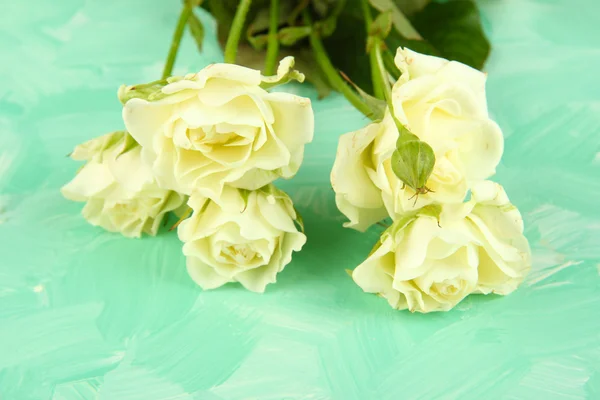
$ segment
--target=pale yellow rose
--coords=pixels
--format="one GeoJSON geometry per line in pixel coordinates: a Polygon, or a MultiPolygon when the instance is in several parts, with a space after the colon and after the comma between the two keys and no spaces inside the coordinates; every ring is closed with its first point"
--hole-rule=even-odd
{"type": "Polygon", "coordinates": [[[194,210],[192,216],[180,224],[178,230],[180,239],[184,242],[183,251],[187,258],[187,269],[193,280],[204,289],[212,289],[230,282],[239,282],[247,289],[256,292],[264,292],[266,285],[276,281],[276,277],[291,260],[293,251],[300,251],[306,240],[306,236],[296,228],[295,222],[298,218],[290,198],[271,184],[258,190],[250,191],[237,189],[226,186],[223,190],[221,196],[213,200],[198,194],[191,195],[188,205],[194,210]]]}
{"type": "Polygon", "coordinates": [[[503,152],[503,139],[501,131],[497,124],[489,118],[485,89],[486,75],[480,71],[458,62],[421,54],[405,49],[399,48],[394,61],[402,74],[392,89],[394,112],[399,121],[413,133],[432,147],[436,157],[436,163],[432,174],[427,183],[427,187],[433,191],[426,196],[439,203],[462,202],[468,190],[475,183],[486,179],[494,174],[503,152]]]}
{"type": "Polygon", "coordinates": [[[396,63],[403,73],[392,89],[394,110],[397,118],[417,136],[431,146],[436,156],[436,161],[433,172],[426,183],[431,192],[416,196],[414,191],[397,178],[392,169],[391,158],[396,146],[398,131],[388,110],[382,121],[374,122],[362,129],[341,136],[331,177],[338,207],[351,221],[345,225],[362,231],[388,215],[396,219],[407,213],[432,203],[462,203],[470,187],[494,174],[503,151],[503,140],[501,131],[488,115],[485,94],[485,74],[462,64],[399,49],[396,58],[396,63]]]}
{"type": "Polygon", "coordinates": [[[285,58],[281,64],[276,78],[262,77],[259,71],[232,64],[212,64],[197,73],[178,78],[170,78],[166,84],[146,85],[142,87],[122,87],[120,97],[124,102],[123,117],[130,134],[143,146],[143,158],[151,166],[160,186],[189,195],[197,189],[211,197],[218,197],[224,185],[251,190],[257,189],[280,177],[289,178],[295,175],[303,159],[304,146],[312,140],[314,127],[313,115],[310,99],[287,93],[270,93],[263,88],[274,84],[290,74],[294,58],[285,58]]]}
{"type": "Polygon", "coordinates": [[[464,205],[445,205],[439,218],[424,213],[427,208],[398,220],[382,236],[379,245],[371,255],[353,271],[352,278],[366,292],[380,294],[394,308],[419,312],[448,311],[471,293],[495,293],[505,295],[515,290],[529,270],[531,263],[529,244],[523,234],[522,219],[517,209],[509,203],[505,193],[500,185],[487,181],[477,185],[473,190],[472,199],[464,205]]]}
{"type": "Polygon", "coordinates": [[[74,160],[87,161],[77,174],[74,179],[61,189],[64,196],[70,200],[86,202],[82,212],[84,218],[93,225],[98,226],[112,232],[118,232],[128,237],[140,237],[143,232],[151,235],[155,235],[165,214],[181,205],[184,201],[184,196],[158,187],[149,168],[141,161],[141,148],[124,132],[115,132],[92,140],[77,146],[71,155],[74,160]]]}

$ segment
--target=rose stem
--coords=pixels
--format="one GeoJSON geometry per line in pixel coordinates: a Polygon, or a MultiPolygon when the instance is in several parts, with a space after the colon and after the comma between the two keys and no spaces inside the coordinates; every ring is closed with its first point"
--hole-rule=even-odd
{"type": "MultiPolygon", "coordinates": [[[[385,65],[382,54],[383,50],[383,44],[381,38],[377,36],[373,36],[372,39],[373,44],[370,50],[370,59],[375,61],[371,63],[378,76],[378,82],[380,82],[382,91],[392,117],[399,132],[404,132],[406,129],[397,119],[394,111],[391,92],[391,86],[388,72],[385,65]]],[[[370,30],[370,17],[367,13],[367,29],[370,30]]],[[[369,0],[362,0],[364,5],[369,0]]]]}
{"type": "Polygon", "coordinates": [[[317,30],[312,25],[312,21],[309,13],[307,9],[303,9],[303,15],[304,23],[307,25],[312,27],[309,37],[311,46],[314,52],[315,57],[318,64],[334,89],[343,94],[350,103],[362,113],[366,116],[371,118],[373,114],[370,109],[362,100],[358,94],[356,93],[348,86],[332,64],[319,37],[317,30]]]}
{"type": "Polygon", "coordinates": [[[166,79],[168,77],[172,75],[172,71],[185,27],[190,16],[193,10],[193,6],[192,1],[184,1],[184,4],[180,14],[178,22],[176,28],[174,32],[173,37],[168,55],[167,60],[164,67],[162,75],[162,79],[166,79]]]}
{"type": "Polygon", "coordinates": [[[279,48],[278,32],[279,12],[279,0],[271,0],[270,15],[270,20],[268,42],[265,64],[264,74],[268,76],[275,74],[275,65],[276,65],[279,48]]]}
{"type": "Polygon", "coordinates": [[[235,63],[239,41],[241,36],[241,33],[245,23],[246,16],[249,10],[251,4],[251,0],[241,0],[237,8],[227,40],[224,55],[224,61],[227,63],[235,63]]]}
{"type": "MultiPolygon", "coordinates": [[[[383,83],[381,79],[381,76],[378,70],[377,60],[375,52],[371,50],[369,53],[370,64],[374,93],[375,97],[381,99],[385,99],[384,94],[383,83]]],[[[370,27],[372,22],[372,18],[370,6],[368,0],[364,0],[366,1],[362,1],[363,13],[365,17],[365,24],[367,37],[369,37],[370,31],[370,27]]]]}

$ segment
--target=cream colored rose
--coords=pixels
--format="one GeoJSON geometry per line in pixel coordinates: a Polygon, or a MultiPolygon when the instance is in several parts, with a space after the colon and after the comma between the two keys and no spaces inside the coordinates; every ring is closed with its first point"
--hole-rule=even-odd
{"type": "MultiPolygon", "coordinates": [[[[293,58],[285,58],[281,64],[276,78],[262,77],[259,71],[232,64],[212,64],[197,73],[181,78],[170,78],[165,87],[158,84],[155,93],[145,93],[155,85],[144,85],[141,98],[132,98],[125,102],[123,116],[127,129],[142,146],[144,160],[150,164],[160,185],[187,195],[198,189],[211,198],[218,197],[224,185],[251,190],[257,189],[280,177],[289,178],[297,173],[303,158],[304,146],[312,140],[314,124],[310,99],[283,92],[270,93],[263,89],[290,75],[293,58]]],[[[129,87],[120,89],[120,97],[126,100],[139,88],[129,87]]]]}
{"type": "Polygon", "coordinates": [[[223,285],[228,282],[239,282],[246,288],[255,292],[264,292],[266,285],[276,281],[276,276],[291,260],[293,251],[300,251],[306,240],[306,236],[297,229],[294,222],[297,216],[290,198],[283,192],[271,185],[254,191],[241,190],[225,186],[221,196],[212,200],[197,194],[191,196],[188,205],[194,210],[192,216],[180,224],[178,230],[180,239],[184,242],[183,251],[187,258],[187,268],[190,275],[195,282],[204,289],[212,289],[223,285]]]}
{"type": "Polygon", "coordinates": [[[523,233],[523,220],[519,211],[515,206],[511,204],[502,186],[492,181],[483,181],[472,188],[472,199],[463,206],[463,213],[467,213],[465,218],[480,247],[479,256],[478,283],[476,291],[484,294],[493,293],[504,295],[511,293],[520,285],[531,266],[531,253],[528,242],[523,233]]]}
{"type": "Polygon", "coordinates": [[[415,210],[433,202],[433,193],[413,197],[415,192],[404,185],[394,173],[392,169],[391,158],[398,136],[398,132],[390,115],[387,111],[382,121],[372,123],[357,131],[345,134],[340,137],[338,148],[331,175],[331,182],[336,195],[336,203],[339,210],[351,220],[343,225],[362,232],[375,223],[389,216],[393,219],[398,219],[406,213],[415,210]]]}
{"type": "Polygon", "coordinates": [[[439,223],[435,216],[413,214],[397,221],[382,235],[379,247],[360,265],[352,273],[353,280],[366,292],[377,293],[386,298],[389,304],[394,308],[420,312],[447,311],[471,293],[496,293],[505,295],[516,289],[530,268],[530,250],[523,232],[522,220],[517,209],[509,203],[502,188],[493,182],[484,182],[473,189],[473,197],[467,204],[444,206],[439,223]]]}
{"type": "Polygon", "coordinates": [[[160,189],[157,185],[150,170],[141,160],[141,148],[124,132],[115,132],[92,140],[77,146],[71,155],[73,159],[87,162],[76,175],[74,179],[61,189],[64,196],[69,200],[86,202],[82,214],[92,225],[99,226],[111,232],[118,232],[128,237],[140,237],[142,232],[155,235],[165,214],[181,205],[185,197],[172,191],[160,189]]]}
{"type": "Polygon", "coordinates": [[[503,137],[498,125],[489,118],[485,89],[486,74],[459,62],[420,54],[407,49],[398,48],[395,61],[402,74],[393,87],[392,94],[394,111],[397,118],[413,133],[432,147],[437,158],[434,170],[427,183],[427,187],[433,191],[426,196],[437,202],[462,202],[469,188],[475,183],[486,179],[493,175],[503,153],[503,137]]]}
{"type": "Polygon", "coordinates": [[[331,173],[331,183],[336,195],[336,204],[338,208],[349,220],[344,226],[363,231],[373,224],[387,217],[388,213],[385,207],[381,190],[376,183],[378,181],[377,172],[381,168],[381,163],[385,161],[388,163],[394,149],[393,144],[389,150],[385,150],[382,154],[377,154],[374,145],[376,140],[393,133],[391,129],[387,134],[383,123],[372,123],[357,131],[345,134],[340,137],[336,156],[331,173]]]}
{"type": "Polygon", "coordinates": [[[503,139],[500,129],[488,116],[485,94],[485,74],[462,64],[399,49],[395,60],[402,73],[392,90],[394,110],[397,118],[422,140],[428,143],[435,152],[436,162],[432,173],[425,185],[433,191],[415,197],[415,192],[400,181],[392,170],[391,159],[399,133],[388,111],[382,121],[373,123],[362,129],[341,136],[331,177],[338,207],[351,221],[345,225],[362,231],[388,215],[396,219],[408,212],[432,203],[459,203],[463,201],[470,187],[494,174],[503,151],[503,139]]]}

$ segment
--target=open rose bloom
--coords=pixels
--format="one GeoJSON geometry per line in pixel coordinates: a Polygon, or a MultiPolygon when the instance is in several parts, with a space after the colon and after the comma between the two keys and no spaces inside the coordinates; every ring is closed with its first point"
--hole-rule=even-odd
{"type": "Polygon", "coordinates": [[[291,260],[293,251],[300,251],[306,240],[306,236],[296,228],[295,221],[298,217],[290,199],[285,193],[270,185],[257,190],[248,191],[225,187],[220,197],[213,200],[200,195],[193,195],[188,203],[193,210],[192,217],[182,222],[178,229],[180,239],[184,242],[183,251],[187,258],[187,266],[190,276],[204,289],[213,289],[229,282],[239,282],[248,289],[255,292],[264,292],[266,285],[276,281],[276,276],[291,260]]]}
{"type": "Polygon", "coordinates": [[[419,195],[415,203],[413,197],[416,193],[396,177],[391,166],[391,159],[399,133],[388,111],[382,121],[373,123],[355,132],[344,134],[340,139],[331,179],[338,207],[350,220],[346,226],[363,231],[373,224],[389,215],[393,218],[432,203],[461,203],[472,185],[492,176],[503,152],[503,136],[497,124],[489,118],[485,94],[485,74],[460,63],[415,53],[407,49],[399,49],[395,61],[402,74],[391,90],[396,118],[414,134],[433,148],[436,158],[434,169],[426,184],[431,192],[419,195]]]}
{"type": "Polygon", "coordinates": [[[193,215],[180,223],[178,230],[190,275],[202,288],[209,289],[231,282],[239,282],[250,291],[263,292],[267,284],[275,282],[277,274],[291,261],[292,252],[301,250],[307,237],[295,227],[300,219],[288,195],[271,184],[277,177],[290,178],[297,173],[303,158],[304,146],[312,140],[314,128],[313,114],[310,99],[287,93],[271,93],[266,90],[294,79],[302,82],[304,75],[293,69],[294,61],[291,56],[281,60],[276,76],[264,77],[259,71],[232,64],[211,64],[197,73],[133,86],[121,86],[118,95],[123,105],[123,120],[129,131],[112,133],[78,145],[71,158],[87,161],[75,178],[62,189],[64,196],[72,200],[86,202],[82,215],[92,224],[128,237],[139,237],[144,232],[154,236],[167,212],[176,211],[184,218],[183,204],[189,195],[188,209],[193,215]]]}
{"type": "Polygon", "coordinates": [[[509,203],[502,187],[486,179],[494,175],[503,151],[503,137],[498,125],[489,118],[485,90],[485,74],[463,64],[420,54],[400,48],[394,61],[402,74],[392,89],[392,104],[395,118],[434,151],[435,159],[433,170],[425,185],[431,191],[418,195],[395,175],[391,160],[400,134],[388,108],[381,121],[374,122],[359,130],[341,136],[331,178],[338,208],[349,220],[345,226],[361,231],[388,217],[395,222],[383,235],[377,248],[352,274],[354,281],[366,292],[377,293],[386,298],[393,308],[422,312],[447,311],[471,293],[488,293],[507,294],[515,290],[530,267],[530,253],[519,211],[509,203]],[[421,211],[432,207],[443,210],[440,216],[433,216],[421,211]]]}
{"type": "Polygon", "coordinates": [[[393,308],[419,312],[448,311],[471,293],[495,293],[505,295],[515,290],[529,270],[531,264],[529,244],[523,234],[523,223],[519,211],[510,204],[502,187],[489,180],[474,187],[472,199],[461,206],[445,206],[438,220],[435,216],[417,214],[397,221],[383,234],[378,248],[360,265],[353,272],[352,277],[365,292],[381,294],[393,308]]]}
{"type": "MultiPolygon", "coordinates": [[[[216,199],[225,185],[254,191],[280,177],[289,178],[295,175],[299,168],[303,158],[305,144],[312,140],[314,127],[313,114],[309,99],[286,93],[270,93],[260,86],[270,84],[275,79],[262,76],[259,71],[232,64],[211,64],[198,73],[175,79],[158,89],[158,94],[144,98],[130,98],[124,105],[123,118],[128,131],[142,147],[142,155],[146,163],[151,166],[160,186],[189,195],[196,190],[216,199]]],[[[277,74],[280,78],[286,76],[293,64],[293,59],[285,58],[281,64],[277,74]]],[[[122,97],[136,87],[122,88],[122,97]]]]}
{"type": "Polygon", "coordinates": [[[157,185],[149,167],[141,161],[141,148],[131,140],[126,132],[114,132],[89,141],[77,146],[71,155],[73,159],[86,162],[74,179],[62,188],[63,195],[70,200],[87,202],[81,214],[93,225],[98,226],[112,232],[118,232],[128,237],[140,237],[143,232],[151,235],[155,235],[166,213],[180,207],[184,201],[184,196],[172,191],[163,189],[157,185]]]}

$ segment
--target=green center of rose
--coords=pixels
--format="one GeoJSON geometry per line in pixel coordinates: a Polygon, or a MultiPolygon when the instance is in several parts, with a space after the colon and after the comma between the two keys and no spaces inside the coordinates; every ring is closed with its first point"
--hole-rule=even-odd
{"type": "Polygon", "coordinates": [[[216,128],[213,126],[209,128],[199,128],[189,129],[187,133],[188,138],[192,146],[192,149],[205,153],[224,146],[241,146],[246,145],[252,142],[252,140],[243,136],[241,136],[234,132],[218,132],[216,128]]]}
{"type": "Polygon", "coordinates": [[[463,285],[463,280],[457,281],[451,281],[445,280],[438,283],[434,283],[431,288],[431,290],[437,293],[442,296],[453,296],[458,295],[463,285]]]}
{"type": "Polygon", "coordinates": [[[248,244],[230,244],[222,248],[221,252],[225,259],[229,259],[232,263],[236,264],[241,265],[247,264],[261,256],[253,250],[248,244]]]}
{"type": "Polygon", "coordinates": [[[130,201],[126,202],[121,202],[117,203],[112,207],[115,212],[120,213],[126,214],[137,213],[139,209],[139,207],[138,202],[133,201],[130,201]]]}

